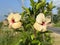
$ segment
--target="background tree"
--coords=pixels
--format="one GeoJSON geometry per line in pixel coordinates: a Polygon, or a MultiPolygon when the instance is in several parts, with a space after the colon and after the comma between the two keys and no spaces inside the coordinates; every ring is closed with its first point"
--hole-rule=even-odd
{"type": "Polygon", "coordinates": [[[60,22],[60,7],[57,7],[57,14],[53,15],[53,22],[56,23],[60,22]]]}
{"type": "Polygon", "coordinates": [[[53,22],[56,23],[58,22],[58,15],[53,15],[53,22]]]}
{"type": "Polygon", "coordinates": [[[57,9],[58,11],[57,13],[58,17],[59,22],[60,20],[60,7],[58,7],[57,9]]]}

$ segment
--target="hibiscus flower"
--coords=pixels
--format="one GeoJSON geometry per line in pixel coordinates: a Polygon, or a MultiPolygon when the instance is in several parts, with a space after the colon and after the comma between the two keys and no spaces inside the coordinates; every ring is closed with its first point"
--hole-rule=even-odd
{"type": "Polygon", "coordinates": [[[21,19],[21,15],[18,14],[20,13],[10,13],[8,17],[7,18],[7,19],[9,23],[9,28],[11,28],[11,27],[15,29],[20,28],[22,24],[20,21],[21,19]]]}
{"type": "Polygon", "coordinates": [[[42,13],[41,13],[37,15],[36,20],[36,21],[33,26],[34,26],[35,29],[39,31],[43,32],[47,31],[47,25],[51,20],[44,17],[46,16],[42,13]]]}

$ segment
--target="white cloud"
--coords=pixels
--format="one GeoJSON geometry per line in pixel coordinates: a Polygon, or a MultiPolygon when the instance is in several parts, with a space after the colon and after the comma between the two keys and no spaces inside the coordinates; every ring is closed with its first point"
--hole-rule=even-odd
{"type": "Polygon", "coordinates": [[[54,5],[58,7],[60,7],[60,0],[52,0],[54,5]]]}

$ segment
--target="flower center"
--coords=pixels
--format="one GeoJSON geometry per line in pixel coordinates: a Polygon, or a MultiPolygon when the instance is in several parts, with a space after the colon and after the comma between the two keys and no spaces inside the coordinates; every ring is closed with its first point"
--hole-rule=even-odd
{"type": "Polygon", "coordinates": [[[45,21],[44,23],[43,21],[41,25],[45,25],[45,21]]]}
{"type": "Polygon", "coordinates": [[[15,20],[13,19],[10,21],[13,23],[15,23],[15,20]]]}

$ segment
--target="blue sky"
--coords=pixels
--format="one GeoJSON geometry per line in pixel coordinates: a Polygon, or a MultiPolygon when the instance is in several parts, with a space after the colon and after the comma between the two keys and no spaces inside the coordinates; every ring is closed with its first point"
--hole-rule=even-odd
{"type": "MultiPolygon", "coordinates": [[[[0,21],[5,19],[4,15],[6,15],[11,12],[22,12],[22,1],[20,0],[0,0],[0,21]]],[[[29,7],[30,3],[29,0],[24,0],[24,6],[29,7]]],[[[50,0],[47,0],[48,3],[50,0]]],[[[56,1],[54,0],[56,4],[57,2],[56,3],[57,0],[56,1]]],[[[53,10],[54,14],[56,11],[54,12],[53,10]]],[[[38,0],[34,0],[36,1],[38,0]]],[[[55,8],[54,10],[56,10],[55,8]]]]}
{"type": "MultiPolygon", "coordinates": [[[[4,15],[6,15],[11,12],[22,12],[22,7],[21,9],[22,5],[22,1],[20,0],[0,0],[0,20],[4,20],[5,19],[4,15]]],[[[29,7],[29,4],[30,2],[26,0],[24,2],[25,6],[29,7]]]]}

